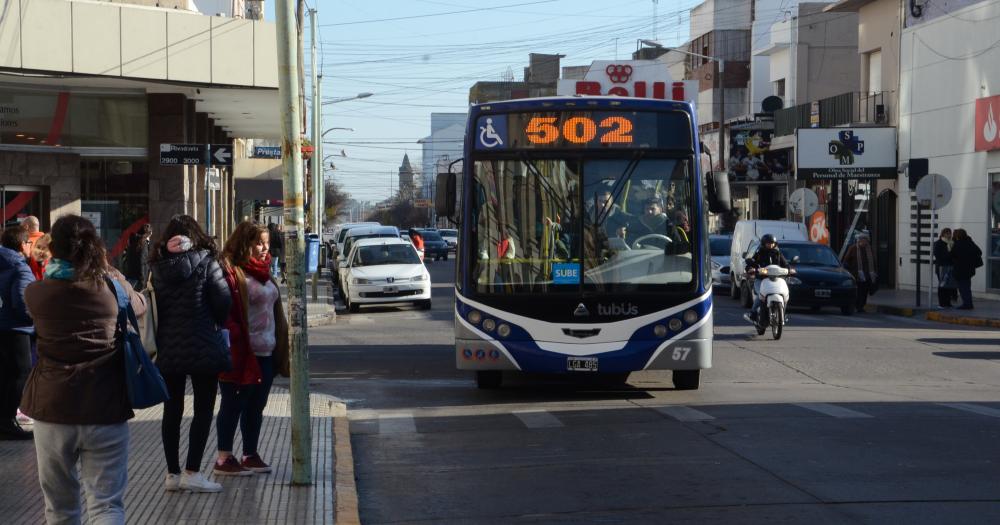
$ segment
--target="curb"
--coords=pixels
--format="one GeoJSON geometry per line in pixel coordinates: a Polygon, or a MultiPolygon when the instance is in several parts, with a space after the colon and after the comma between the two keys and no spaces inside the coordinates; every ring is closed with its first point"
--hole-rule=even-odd
{"type": "Polygon", "coordinates": [[[335,441],[334,450],[335,516],[335,523],[346,525],[360,525],[357,490],[352,448],[350,439],[349,422],[346,403],[336,402],[334,406],[334,431],[335,441]]]}
{"type": "Polygon", "coordinates": [[[973,317],[968,317],[953,315],[935,311],[926,313],[926,319],[945,323],[969,326],[995,328],[1000,328],[1000,319],[996,319],[973,317]]]}
{"type": "Polygon", "coordinates": [[[910,307],[901,307],[889,305],[872,304],[868,304],[864,307],[866,312],[883,313],[883,314],[908,317],[914,317],[918,311],[910,307]]]}

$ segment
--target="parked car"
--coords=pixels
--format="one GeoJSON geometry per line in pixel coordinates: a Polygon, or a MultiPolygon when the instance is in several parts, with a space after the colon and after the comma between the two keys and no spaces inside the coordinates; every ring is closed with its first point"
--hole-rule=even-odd
{"type": "MultiPolygon", "coordinates": [[[[394,226],[368,225],[370,226],[359,226],[351,228],[346,234],[341,251],[334,262],[334,270],[337,271],[336,275],[340,276],[339,269],[344,262],[352,247],[358,240],[370,238],[399,238],[399,230],[394,226]]],[[[338,280],[337,285],[343,292],[343,283],[338,280]]]]}
{"type": "Polygon", "coordinates": [[[408,302],[413,303],[425,310],[431,309],[431,282],[429,273],[426,268],[420,261],[412,244],[398,238],[373,238],[361,239],[354,243],[346,261],[340,271],[344,287],[344,295],[349,311],[357,313],[362,305],[408,302]]]}
{"type": "Polygon", "coordinates": [[[819,243],[796,241],[779,242],[779,247],[782,253],[796,271],[795,275],[788,278],[790,297],[789,303],[791,307],[809,307],[815,310],[829,306],[839,307],[844,316],[854,314],[857,287],[849,271],[844,268],[831,248],[819,243]]]}
{"type": "Polygon", "coordinates": [[[740,220],[735,227],[730,252],[729,270],[730,276],[730,297],[741,300],[744,307],[749,308],[752,303],[752,290],[748,290],[748,286],[745,277],[745,260],[756,252],[760,237],[766,234],[771,234],[778,240],[779,246],[786,240],[807,241],[808,235],[805,224],[786,221],[756,220],[740,220]]]}
{"type": "Polygon", "coordinates": [[[711,260],[712,282],[713,288],[728,289],[730,285],[730,259],[732,239],[731,235],[717,235],[709,235],[709,245],[711,260]]]}
{"type": "Polygon", "coordinates": [[[458,237],[458,233],[457,229],[440,229],[439,231],[442,238],[447,242],[449,246],[449,250],[454,253],[457,249],[458,237]]]}
{"type": "Polygon", "coordinates": [[[347,223],[336,226],[332,240],[333,240],[335,255],[341,254],[343,250],[343,244],[350,229],[363,226],[377,226],[381,223],[373,222],[360,222],[356,223],[347,223]]]}
{"type": "Polygon", "coordinates": [[[424,241],[424,253],[425,260],[447,260],[450,250],[448,243],[444,239],[437,229],[419,229],[424,241]]]}

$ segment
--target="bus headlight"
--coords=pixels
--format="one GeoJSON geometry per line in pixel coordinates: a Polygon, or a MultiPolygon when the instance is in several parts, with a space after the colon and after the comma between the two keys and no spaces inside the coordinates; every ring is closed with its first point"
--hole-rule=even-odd
{"type": "Polygon", "coordinates": [[[668,330],[666,326],[662,325],[655,325],[653,329],[655,336],[661,338],[666,337],[668,330]]]}
{"type": "Polygon", "coordinates": [[[473,310],[468,313],[468,319],[470,323],[477,326],[482,319],[482,314],[475,310],[473,310]]]}
{"type": "Polygon", "coordinates": [[[680,318],[674,318],[669,321],[668,325],[671,331],[678,332],[683,328],[683,324],[680,318]]]}
{"type": "Polygon", "coordinates": [[[698,313],[693,310],[689,310],[684,313],[683,318],[684,322],[690,325],[695,323],[698,319],[698,313]]]}
{"type": "Polygon", "coordinates": [[[493,330],[496,326],[495,320],[487,318],[482,322],[482,326],[484,330],[488,331],[488,332],[493,330]]]}
{"type": "Polygon", "coordinates": [[[509,336],[511,332],[510,326],[505,323],[501,323],[497,329],[497,334],[501,337],[505,338],[509,336]]]}

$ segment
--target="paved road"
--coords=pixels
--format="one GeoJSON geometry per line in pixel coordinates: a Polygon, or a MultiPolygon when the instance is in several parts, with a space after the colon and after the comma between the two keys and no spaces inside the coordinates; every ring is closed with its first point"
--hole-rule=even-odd
{"type": "Polygon", "coordinates": [[[471,374],[454,370],[452,343],[452,263],[433,263],[435,305],[431,312],[392,307],[341,316],[336,325],[311,332],[314,389],[349,400],[362,520],[366,523],[935,523],[998,523],[1000,512],[1000,332],[877,315],[795,312],[781,342],[755,336],[731,300],[717,295],[715,368],[704,372],[700,391],[674,391],[667,371],[634,373],[627,387],[613,389],[521,379],[499,391],[477,391],[471,374]]]}

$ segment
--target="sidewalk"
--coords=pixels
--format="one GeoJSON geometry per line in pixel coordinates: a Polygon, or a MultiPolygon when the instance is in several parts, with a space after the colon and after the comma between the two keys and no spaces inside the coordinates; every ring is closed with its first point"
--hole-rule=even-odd
{"type": "Polygon", "coordinates": [[[879,290],[876,294],[870,297],[866,310],[885,314],[911,317],[915,316],[938,322],[970,326],[1000,328],[1000,301],[974,298],[974,310],[937,309],[936,289],[929,305],[925,289],[921,296],[921,306],[916,308],[916,292],[912,290],[879,290]]]}
{"type": "MultiPolygon", "coordinates": [[[[260,524],[287,523],[357,523],[357,505],[349,438],[344,405],[327,396],[311,395],[313,486],[291,487],[290,401],[285,379],[272,389],[265,413],[261,439],[261,456],[274,467],[273,473],[242,478],[208,476],[224,485],[223,493],[199,494],[163,491],[165,468],[160,434],[161,407],[138,411],[129,425],[131,433],[127,490],[125,500],[128,522],[137,524],[220,523],[260,524]]],[[[4,466],[0,471],[0,514],[4,523],[29,524],[44,523],[44,502],[38,483],[34,442],[0,441],[0,460],[4,466]]],[[[190,393],[186,399],[185,420],[182,427],[181,462],[186,454],[187,432],[192,412],[190,393]]],[[[215,458],[215,423],[206,448],[202,472],[206,474],[215,458]]],[[[238,431],[235,450],[242,450],[238,431]]]]}

